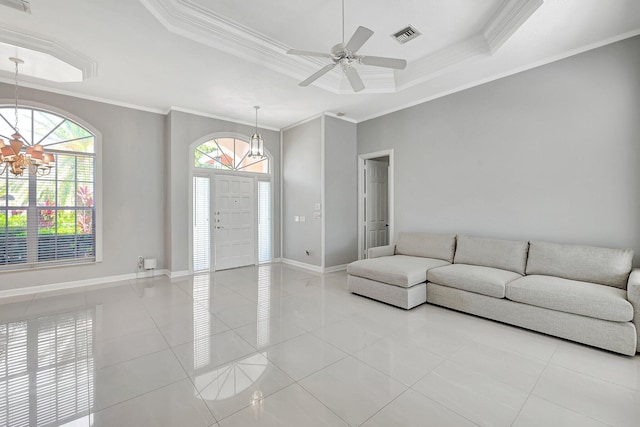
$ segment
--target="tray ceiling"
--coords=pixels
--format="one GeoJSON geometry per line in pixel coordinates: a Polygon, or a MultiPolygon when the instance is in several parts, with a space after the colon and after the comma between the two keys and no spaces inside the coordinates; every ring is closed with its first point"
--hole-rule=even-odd
{"type": "MultiPolygon", "coordinates": [[[[297,83],[326,64],[319,58],[294,57],[285,53],[288,48],[325,51],[341,40],[341,0],[306,0],[298,3],[287,0],[144,0],[132,1],[94,0],[66,0],[62,2],[31,0],[31,15],[0,6],[0,43],[41,53],[70,66],[70,73],[54,75],[41,66],[39,72],[26,69],[21,85],[163,113],[173,109],[253,124],[253,105],[261,105],[260,126],[279,129],[322,112],[345,112],[348,120],[361,121],[639,34],[640,30],[640,0],[410,0],[345,0],[345,38],[349,38],[358,25],[368,26],[376,33],[362,49],[363,54],[407,58],[407,69],[396,71],[358,65],[368,89],[355,95],[339,71],[330,73],[308,88],[300,88],[297,83]],[[405,45],[398,44],[389,35],[411,23],[423,34],[405,45]]],[[[0,81],[11,84],[14,76],[0,58],[0,81]]]]}

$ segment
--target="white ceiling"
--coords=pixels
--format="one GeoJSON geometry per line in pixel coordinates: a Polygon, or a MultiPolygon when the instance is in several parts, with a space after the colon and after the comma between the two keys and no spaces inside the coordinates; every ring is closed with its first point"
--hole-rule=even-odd
{"type": "MultiPolygon", "coordinates": [[[[174,108],[252,124],[255,105],[261,105],[260,126],[279,129],[322,112],[346,112],[346,117],[358,122],[631,36],[640,34],[640,0],[435,0],[345,0],[345,39],[349,38],[359,24],[376,32],[358,53],[405,58],[409,63],[406,70],[390,72],[374,67],[358,66],[368,89],[354,95],[338,72],[331,73],[310,87],[300,88],[298,82],[326,63],[320,58],[299,58],[285,54],[287,48],[326,51],[341,40],[341,0],[269,0],[63,0],[59,1],[31,0],[31,15],[0,7],[0,41],[52,54],[84,72],[84,82],[55,82],[32,76],[23,76],[23,85],[161,112],[174,108]],[[424,34],[405,45],[399,45],[389,35],[410,23],[424,34]],[[490,28],[506,29],[493,46],[490,28]]],[[[0,57],[0,81],[12,83],[12,63],[0,57]]]]}

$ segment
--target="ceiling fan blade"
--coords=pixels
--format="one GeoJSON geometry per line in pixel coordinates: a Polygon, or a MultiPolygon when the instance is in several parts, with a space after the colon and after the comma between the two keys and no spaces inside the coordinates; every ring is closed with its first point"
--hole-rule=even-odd
{"type": "Polygon", "coordinates": [[[326,66],[321,69],[309,77],[305,80],[299,83],[300,86],[307,86],[319,78],[333,69],[337,64],[333,63],[326,66]]]}
{"type": "Polygon", "coordinates": [[[359,74],[355,68],[352,67],[345,69],[345,73],[351,86],[355,92],[359,92],[365,88],[364,84],[359,74]]]}
{"type": "Polygon", "coordinates": [[[374,33],[373,31],[360,25],[345,46],[345,49],[353,53],[357,52],[362,46],[374,33]]]}
{"type": "Polygon", "coordinates": [[[401,70],[405,68],[407,64],[407,61],[403,59],[391,58],[371,56],[363,56],[359,58],[362,64],[381,67],[397,69],[401,70]]]}
{"type": "Polygon", "coordinates": [[[321,57],[332,58],[331,54],[327,53],[308,51],[293,49],[287,50],[287,54],[306,56],[321,57]]]}

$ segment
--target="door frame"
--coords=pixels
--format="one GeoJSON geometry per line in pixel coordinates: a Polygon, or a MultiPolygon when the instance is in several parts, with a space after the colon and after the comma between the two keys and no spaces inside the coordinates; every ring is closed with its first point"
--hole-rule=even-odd
{"type": "MultiPolygon", "coordinates": [[[[268,174],[195,167],[193,154],[196,147],[212,139],[219,138],[235,138],[247,142],[251,139],[247,135],[231,132],[217,132],[202,137],[190,144],[187,158],[189,174],[187,196],[187,218],[188,254],[189,274],[194,274],[193,263],[193,176],[210,177],[210,211],[213,211],[215,184],[215,175],[222,174],[254,178],[254,228],[255,242],[254,253],[255,265],[259,265],[258,256],[258,181],[266,181],[271,183],[271,245],[272,263],[275,246],[275,223],[274,219],[275,211],[274,168],[274,157],[265,147],[264,152],[270,163],[270,168],[268,174]]],[[[215,272],[214,229],[210,224],[210,241],[211,245],[210,256],[210,267],[209,272],[215,272]]]]}
{"type": "Polygon", "coordinates": [[[388,156],[389,160],[388,177],[388,199],[389,231],[389,244],[394,245],[394,149],[389,149],[380,151],[358,155],[358,259],[364,259],[364,240],[365,235],[364,230],[364,176],[365,160],[371,160],[382,157],[388,156]]]}

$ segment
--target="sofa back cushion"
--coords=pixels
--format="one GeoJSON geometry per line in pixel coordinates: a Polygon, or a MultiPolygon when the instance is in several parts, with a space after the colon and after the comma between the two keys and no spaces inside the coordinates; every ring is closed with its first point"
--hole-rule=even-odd
{"type": "Polygon", "coordinates": [[[529,252],[526,274],[535,274],[555,276],[572,280],[582,281],[606,285],[625,289],[632,266],[633,250],[614,249],[575,245],[567,245],[543,242],[531,242],[529,252]]]}
{"type": "Polygon", "coordinates": [[[527,261],[528,241],[517,241],[493,239],[465,236],[459,236],[455,256],[455,264],[469,264],[496,268],[524,274],[527,261]]]}
{"type": "Polygon", "coordinates": [[[453,262],[456,243],[456,235],[442,234],[436,234],[412,232],[400,232],[396,246],[395,253],[399,255],[404,255],[440,259],[450,262],[453,262]]]}

